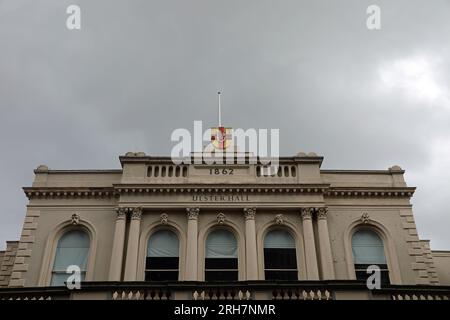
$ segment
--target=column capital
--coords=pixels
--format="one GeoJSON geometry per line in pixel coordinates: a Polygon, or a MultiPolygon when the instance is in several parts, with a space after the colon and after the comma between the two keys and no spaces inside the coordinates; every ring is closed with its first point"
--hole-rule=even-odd
{"type": "Polygon", "coordinates": [[[188,220],[197,220],[200,210],[198,207],[193,207],[189,208],[186,208],[187,216],[188,216],[188,220]]]}
{"type": "Polygon", "coordinates": [[[254,220],[255,218],[256,212],[256,208],[254,207],[247,207],[243,209],[244,214],[245,218],[245,220],[254,220]]]}
{"type": "Polygon", "coordinates": [[[135,207],[130,209],[131,211],[131,220],[140,220],[142,215],[143,210],[142,207],[135,207]]]}
{"type": "Polygon", "coordinates": [[[128,212],[128,208],[123,207],[119,207],[117,208],[116,209],[117,215],[116,220],[126,220],[126,216],[128,212]]]}
{"type": "Polygon", "coordinates": [[[317,216],[318,220],[326,220],[327,218],[328,212],[328,208],[326,207],[321,207],[317,209],[317,216]]]}
{"type": "Polygon", "coordinates": [[[304,207],[306,208],[301,208],[300,211],[302,219],[303,220],[310,220],[312,219],[313,211],[314,213],[314,208],[310,207],[304,207]]]}

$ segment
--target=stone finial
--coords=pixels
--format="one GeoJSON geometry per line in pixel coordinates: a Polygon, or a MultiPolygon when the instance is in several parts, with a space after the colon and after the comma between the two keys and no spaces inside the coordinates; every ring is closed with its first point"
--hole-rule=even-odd
{"type": "Polygon", "coordinates": [[[248,220],[255,219],[256,212],[256,208],[253,207],[243,208],[245,219],[248,220]]]}
{"type": "Polygon", "coordinates": [[[309,157],[317,157],[317,154],[314,152],[310,152],[306,155],[309,157]]]}
{"type": "Polygon", "coordinates": [[[390,166],[389,171],[403,171],[403,170],[400,166],[396,165],[395,165],[391,167],[390,166]]]}
{"type": "Polygon", "coordinates": [[[317,218],[320,220],[326,220],[327,218],[328,212],[328,208],[324,207],[320,207],[322,208],[318,208],[317,213],[317,218]]]}
{"type": "Polygon", "coordinates": [[[224,224],[224,223],[226,219],[226,218],[225,214],[221,213],[218,213],[217,218],[217,223],[220,225],[224,224]]]}
{"type": "Polygon", "coordinates": [[[370,217],[368,213],[366,212],[367,213],[363,213],[360,219],[362,222],[362,223],[366,224],[370,223],[370,217]]]}
{"type": "Polygon", "coordinates": [[[164,213],[163,212],[160,216],[160,220],[161,224],[165,225],[166,224],[168,223],[168,214],[164,213]]]}
{"type": "Polygon", "coordinates": [[[284,224],[284,218],[283,214],[277,214],[275,217],[275,222],[277,225],[281,225],[284,224]]]}
{"type": "Polygon", "coordinates": [[[39,165],[36,169],[35,171],[38,172],[47,172],[49,171],[49,167],[46,165],[39,165]]]}
{"type": "Polygon", "coordinates": [[[186,208],[187,213],[189,221],[190,220],[196,220],[198,217],[200,211],[201,210],[197,207],[193,208],[186,208]]]}
{"type": "Polygon", "coordinates": [[[80,222],[80,216],[76,213],[74,213],[71,217],[71,224],[74,225],[78,225],[80,222]]]}
{"type": "Polygon", "coordinates": [[[125,156],[130,157],[142,157],[147,155],[143,152],[127,152],[125,155],[125,156]]]}
{"type": "Polygon", "coordinates": [[[299,157],[305,157],[308,155],[304,152],[299,152],[299,154],[298,152],[296,156],[299,157]]]}
{"type": "Polygon", "coordinates": [[[131,209],[131,220],[140,220],[142,215],[143,210],[142,207],[136,207],[131,209]]]}

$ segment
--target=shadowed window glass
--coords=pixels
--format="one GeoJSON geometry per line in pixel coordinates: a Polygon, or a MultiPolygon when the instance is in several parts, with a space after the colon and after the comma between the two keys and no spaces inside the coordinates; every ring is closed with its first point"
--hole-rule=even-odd
{"type": "Polygon", "coordinates": [[[217,230],[210,233],[207,238],[205,248],[206,249],[205,256],[205,281],[233,281],[238,280],[238,273],[237,242],[234,236],[231,232],[224,230],[217,230]]]}
{"type": "Polygon", "coordinates": [[[294,240],[288,232],[283,230],[273,230],[267,234],[264,240],[264,256],[265,278],[267,280],[298,280],[297,260],[295,244],[294,240]]]}
{"type": "Polygon", "coordinates": [[[72,265],[75,265],[79,267],[81,272],[81,280],[83,281],[85,278],[88,256],[90,245],[90,240],[88,234],[80,229],[66,232],[59,240],[56,251],[52,274],[51,285],[54,286],[64,286],[71,273],[66,273],[67,268],[72,265]]]}
{"type": "Polygon", "coordinates": [[[353,234],[352,241],[352,249],[354,261],[356,276],[357,279],[366,281],[367,279],[373,273],[367,273],[367,268],[371,265],[376,265],[380,268],[381,284],[389,284],[389,273],[386,260],[383,242],[375,232],[370,230],[360,230],[353,234]]]}
{"type": "Polygon", "coordinates": [[[147,248],[147,252],[145,276],[145,281],[177,281],[179,273],[179,240],[176,234],[168,230],[162,230],[154,233],[149,239],[147,248]]]}

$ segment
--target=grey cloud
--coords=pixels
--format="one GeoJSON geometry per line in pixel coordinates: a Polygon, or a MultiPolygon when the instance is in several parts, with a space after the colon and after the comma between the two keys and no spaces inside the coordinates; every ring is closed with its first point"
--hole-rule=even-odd
{"type": "Polygon", "coordinates": [[[2,221],[0,228],[0,247],[4,246],[4,240],[18,239],[27,201],[20,188],[31,184],[33,168],[42,162],[53,168],[119,168],[118,155],[131,150],[142,150],[151,154],[168,154],[171,148],[170,134],[174,128],[184,127],[191,128],[194,120],[203,120],[206,126],[216,124],[216,90],[223,89],[224,122],[232,127],[280,128],[282,153],[288,155],[303,151],[315,151],[325,157],[324,168],[382,169],[398,163],[407,170],[408,184],[420,187],[413,200],[420,235],[431,239],[433,249],[449,249],[450,237],[444,226],[450,225],[445,198],[450,192],[450,178],[445,159],[436,162],[436,149],[448,149],[450,139],[450,108],[409,97],[401,89],[380,90],[380,67],[398,60],[419,56],[440,58],[433,76],[450,97],[450,45],[447,39],[450,32],[450,6],[448,1],[376,1],[382,10],[382,30],[370,32],[365,28],[366,8],[374,1],[205,1],[95,1],[8,0],[0,2],[0,150],[2,221]],[[82,8],[82,30],[71,32],[65,29],[66,7],[74,2],[82,8]]]}

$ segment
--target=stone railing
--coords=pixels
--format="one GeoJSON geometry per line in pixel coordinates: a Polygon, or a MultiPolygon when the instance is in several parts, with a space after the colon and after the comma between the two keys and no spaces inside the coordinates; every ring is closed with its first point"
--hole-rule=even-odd
{"type": "Polygon", "coordinates": [[[66,300],[70,298],[70,292],[66,288],[56,287],[52,287],[40,288],[36,287],[34,288],[4,288],[0,289],[0,300],[66,300]]]}
{"type": "Polygon", "coordinates": [[[0,288],[0,300],[53,300],[88,299],[111,300],[230,300],[238,301],[257,300],[345,300],[349,299],[386,300],[450,300],[450,286],[391,286],[377,290],[368,290],[364,283],[352,280],[335,280],[331,281],[249,281],[223,282],[197,282],[193,281],[171,282],[83,282],[79,290],[69,290],[63,287],[4,288],[0,288]]]}
{"type": "Polygon", "coordinates": [[[161,288],[154,288],[150,289],[132,290],[134,289],[126,290],[114,290],[112,293],[112,300],[170,300],[172,295],[171,291],[161,288]]]}
{"type": "Polygon", "coordinates": [[[403,294],[395,294],[391,295],[391,300],[450,300],[450,294],[415,294],[413,293],[409,294],[405,293],[403,294]]]}
{"type": "Polygon", "coordinates": [[[375,292],[375,296],[378,295],[388,295],[390,300],[395,300],[399,301],[406,300],[450,300],[450,286],[424,286],[392,286],[386,289],[382,289],[375,292]]]}
{"type": "Polygon", "coordinates": [[[332,300],[332,295],[330,291],[326,289],[309,290],[309,291],[302,289],[298,288],[289,289],[274,289],[271,297],[275,300],[332,300]]]}
{"type": "Polygon", "coordinates": [[[251,292],[248,290],[233,289],[216,287],[217,288],[212,288],[196,290],[193,292],[192,297],[193,300],[251,300],[251,292]]]}

